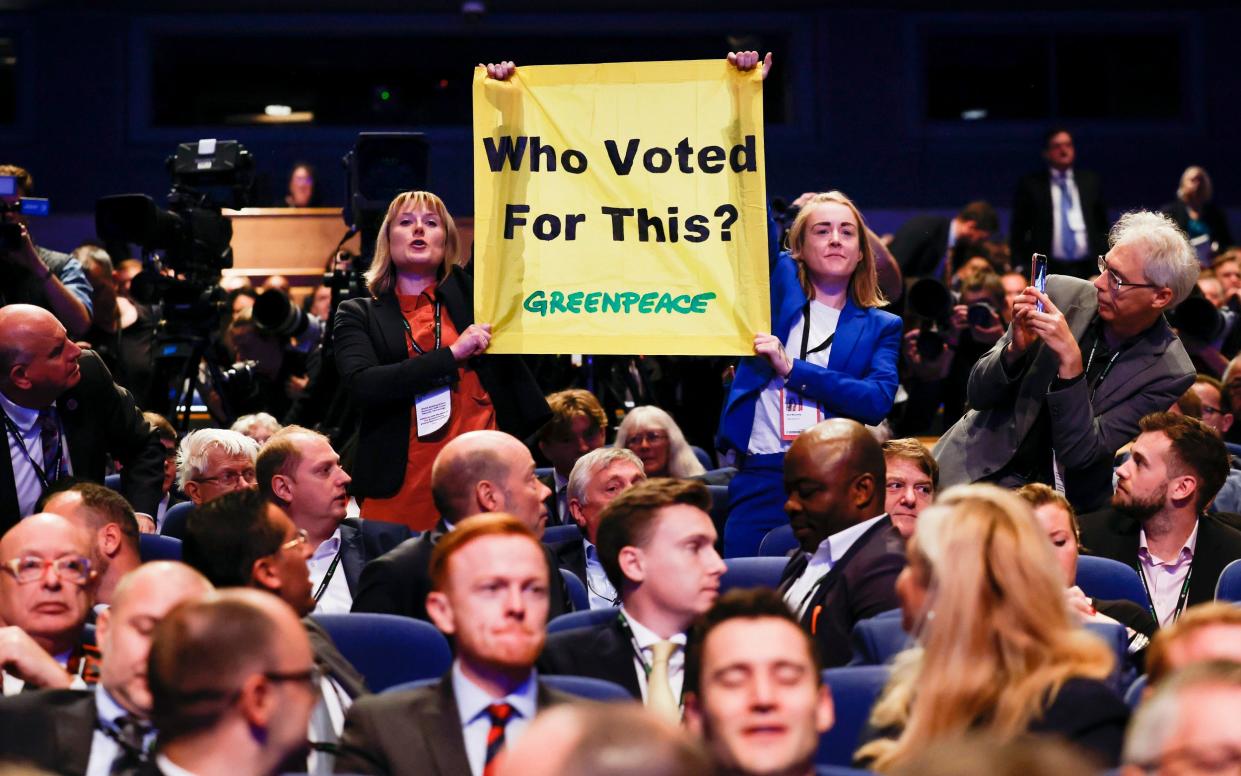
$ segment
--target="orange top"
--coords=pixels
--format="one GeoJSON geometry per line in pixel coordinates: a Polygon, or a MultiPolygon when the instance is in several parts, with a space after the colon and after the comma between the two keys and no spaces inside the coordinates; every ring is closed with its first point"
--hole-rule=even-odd
{"type": "MultiPolygon", "coordinates": [[[[476,372],[466,366],[458,366],[458,380],[450,387],[451,412],[447,423],[439,430],[423,438],[417,436],[416,411],[411,397],[410,434],[405,475],[400,490],[389,498],[366,498],[361,506],[361,517],[404,524],[417,532],[432,529],[439,518],[431,497],[431,467],[438,453],[448,441],[467,431],[497,428],[493,405],[476,372]]],[[[397,295],[401,311],[408,322],[415,341],[425,353],[435,349],[434,325],[435,290],[432,286],[419,295],[397,295]]],[[[459,334],[447,312],[441,309],[441,347],[447,347],[456,342],[459,334]]],[[[407,344],[410,357],[417,358],[419,353],[411,344],[407,344]]]]}

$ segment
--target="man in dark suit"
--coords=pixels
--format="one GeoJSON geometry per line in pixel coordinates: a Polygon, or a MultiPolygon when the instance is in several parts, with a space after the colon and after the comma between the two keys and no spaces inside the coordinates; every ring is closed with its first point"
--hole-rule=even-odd
{"type": "Polygon", "coordinates": [[[1081,544],[1089,553],[1118,560],[1136,569],[1141,577],[1160,626],[1174,622],[1186,606],[1212,600],[1219,576],[1226,564],[1241,557],[1241,532],[1203,513],[1228,475],[1230,465],[1227,450],[1219,436],[1197,419],[1161,412],[1143,418],[1129,459],[1117,469],[1118,480],[1111,509],[1081,516],[1081,544]]]}
{"type": "Polygon", "coordinates": [[[1110,496],[1114,452],[1136,436],[1140,417],[1169,408],[1194,382],[1194,369],[1185,349],[1163,316],[1193,291],[1199,270],[1197,260],[1182,232],[1164,215],[1141,211],[1124,214],[1112,231],[1113,248],[1100,260],[1101,275],[1091,284],[1072,277],[1049,276],[1045,293],[1028,287],[1013,303],[1013,323],[992,349],[977,362],[968,379],[967,400],[971,409],[940,438],[933,451],[940,467],[940,487],[985,480],[1011,489],[1030,482],[1062,483],[1065,495],[1080,514],[1103,507],[1110,496]]]}
{"type": "Polygon", "coordinates": [[[838,418],[823,421],[798,437],[787,453],[784,464],[784,482],[788,498],[785,508],[801,550],[788,561],[778,589],[817,644],[823,667],[847,665],[851,657],[850,635],[855,622],[900,606],[894,583],[905,564],[904,541],[885,510],[885,458],[881,447],[865,427],[853,420],[838,418]]]}
{"type": "Polygon", "coordinates": [[[725,566],[714,546],[718,535],[708,512],[710,497],[705,485],[698,481],[656,479],[632,485],[607,505],[601,514],[597,536],[599,558],[614,588],[620,592],[621,606],[616,618],[596,627],[576,629],[551,636],[538,665],[542,672],[601,678],[623,686],[657,713],[678,720],[683,677],[688,626],[715,601],[725,566]]]}
{"type": "MultiPolygon", "coordinates": [[[[429,567],[433,549],[462,519],[485,512],[505,512],[519,519],[538,536],[542,534],[547,514],[545,502],[550,490],[536,478],[533,458],[528,448],[514,437],[503,432],[486,430],[469,432],[453,439],[440,450],[432,469],[432,495],[441,518],[434,529],[402,543],[392,550],[368,563],[363,569],[355,595],[352,611],[397,614],[428,621],[426,598],[431,589],[429,567]]],[[[551,617],[572,610],[563,580],[549,551],[545,551],[549,571],[551,617]]]]}
{"type": "Polygon", "coordinates": [[[300,426],[288,426],[273,435],[261,449],[255,467],[259,490],[274,504],[282,508],[298,528],[305,531],[312,551],[308,563],[314,589],[315,613],[346,613],[350,611],[363,567],[371,560],[382,555],[410,537],[410,530],[404,525],[379,521],[345,520],[349,497],[346,487],[352,480],[340,465],[339,457],[325,436],[300,426]]]}
{"type": "Polygon", "coordinates": [[[451,670],[436,684],[413,690],[372,696],[357,703],[348,711],[336,772],[374,774],[426,774],[430,776],[483,775],[496,756],[524,732],[537,711],[568,699],[537,681],[533,666],[543,644],[548,610],[548,572],[545,553],[535,534],[523,522],[505,514],[484,514],[464,519],[435,546],[430,563],[432,586],[426,605],[435,626],[454,639],[455,657],[451,670]]]}
{"type": "Polygon", "coordinates": [[[1072,135],[1064,128],[1054,128],[1046,134],[1043,155],[1049,167],[1025,176],[1019,181],[1014,198],[1010,234],[1011,255],[1014,266],[1028,271],[1032,254],[1037,252],[1050,257],[1050,272],[1086,278],[1095,273],[1094,258],[1106,252],[1109,221],[1103,200],[1099,178],[1094,172],[1074,169],[1075,151],[1072,135]]]}
{"type": "Polygon", "coordinates": [[[91,351],[83,351],[67,338],[65,330],[52,314],[39,307],[18,304],[0,308],[0,402],[9,450],[7,464],[0,464],[0,531],[33,512],[35,502],[54,480],[71,473],[76,477],[102,483],[108,456],[122,464],[121,490],[137,512],[155,515],[162,496],[164,447],[135,404],[132,395],[114,383],[102,361],[91,351]]]}
{"type": "Polygon", "coordinates": [[[112,765],[135,765],[143,756],[152,732],[148,720],[151,703],[145,668],[150,647],[151,627],[182,601],[200,599],[210,592],[213,586],[199,573],[179,562],[159,561],[143,565],[123,578],[112,606],[100,614],[97,624],[97,638],[102,653],[99,682],[95,692],[73,689],[51,689],[24,693],[0,700],[0,750],[7,759],[24,760],[40,768],[57,773],[110,773],[112,765]]]}
{"type": "Polygon", "coordinates": [[[953,219],[931,215],[917,215],[905,222],[897,231],[889,248],[905,278],[934,277],[942,281],[965,261],[975,255],[986,255],[984,243],[999,229],[998,218],[993,208],[985,201],[969,202],[953,219]]]}
{"type": "Polygon", "coordinates": [[[568,505],[568,480],[575,463],[585,454],[602,446],[605,441],[607,426],[607,418],[597,398],[588,391],[580,389],[567,389],[547,396],[547,402],[552,411],[552,418],[537,434],[537,444],[541,453],[553,467],[552,474],[542,480],[553,492],[547,499],[548,525],[560,525],[572,521],[568,505]]]}
{"type": "Polygon", "coordinates": [[[618,594],[607,577],[596,546],[598,528],[602,511],[607,505],[629,487],[646,479],[642,462],[632,451],[624,448],[604,447],[583,455],[574,466],[568,481],[568,493],[570,514],[581,530],[581,537],[551,545],[550,549],[559,567],[575,574],[587,588],[590,608],[606,608],[618,605],[618,594]]]}

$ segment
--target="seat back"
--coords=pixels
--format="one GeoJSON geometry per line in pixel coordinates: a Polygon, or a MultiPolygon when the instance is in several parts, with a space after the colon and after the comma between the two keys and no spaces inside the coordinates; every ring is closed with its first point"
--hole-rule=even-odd
{"type": "Polygon", "coordinates": [[[700,447],[695,445],[691,445],[691,450],[699,463],[708,471],[714,469],[715,465],[711,458],[710,454],[700,447]]]}
{"type": "MultiPolygon", "coordinates": [[[[709,514],[721,543],[725,526],[728,516],[729,502],[727,485],[712,485],[708,484],[707,488],[710,495],[711,503],[709,514]]],[[[723,545],[717,544],[717,548],[723,545]]]]}
{"type": "Polygon", "coordinates": [[[158,560],[169,560],[178,561],[182,560],[182,541],[176,538],[160,535],[142,533],[139,537],[139,551],[141,562],[146,562],[158,560]]]}
{"type": "MultiPolygon", "coordinates": [[[[615,683],[599,679],[576,676],[539,674],[539,680],[552,689],[589,700],[605,702],[634,702],[633,696],[623,687],[615,683]]],[[[436,683],[437,677],[401,683],[387,688],[383,692],[388,693],[416,689],[436,683]]]]}
{"type": "Polygon", "coordinates": [[[1124,696],[1124,700],[1132,712],[1135,711],[1141,702],[1146,688],[1148,685],[1148,676],[1144,674],[1136,678],[1125,691],[1124,696]]]}
{"type": "Polygon", "coordinates": [[[582,540],[582,532],[576,523],[569,523],[564,525],[548,526],[545,530],[542,538],[542,542],[547,545],[551,545],[572,540],[582,540]]]}
{"type": "Polygon", "coordinates": [[[185,538],[186,523],[195,506],[192,501],[185,501],[174,505],[167,510],[161,530],[160,535],[175,538],[180,540],[185,538]]]}
{"type": "Polygon", "coordinates": [[[736,588],[768,587],[773,589],[777,587],[784,569],[787,564],[787,559],[779,557],[740,557],[725,559],[726,570],[720,581],[720,594],[736,588]]]}
{"type": "Polygon", "coordinates": [[[562,568],[559,570],[565,583],[572,606],[574,611],[578,611],[589,610],[589,599],[587,589],[584,583],[578,578],[576,574],[566,569],[562,568]]]}
{"type": "Polygon", "coordinates": [[[850,666],[881,666],[887,664],[900,652],[912,645],[913,639],[904,631],[900,616],[891,616],[885,613],[857,622],[853,629],[851,638],[853,655],[850,666]]]}
{"type": "Polygon", "coordinates": [[[612,607],[601,609],[588,609],[562,614],[553,618],[548,622],[546,630],[548,635],[562,631],[598,625],[604,623],[617,616],[619,609],[612,607]]]}
{"type": "Polygon", "coordinates": [[[113,490],[119,493],[121,488],[121,475],[118,473],[106,475],[103,484],[108,488],[113,490]]]}
{"type": "Polygon", "coordinates": [[[1103,639],[1113,651],[1116,662],[1112,675],[1108,681],[1118,693],[1122,693],[1137,670],[1132,671],[1127,678],[1128,666],[1128,634],[1124,625],[1116,622],[1088,622],[1084,623],[1086,629],[1103,639]]]}
{"type": "Polygon", "coordinates": [[[793,533],[791,525],[784,525],[773,529],[764,536],[760,543],[758,551],[759,556],[773,556],[786,557],[799,546],[793,533]]]}
{"type": "Polygon", "coordinates": [[[434,679],[443,675],[451,666],[452,654],[448,641],[442,633],[428,623],[405,616],[371,613],[351,613],[347,614],[316,614],[311,617],[326,630],[340,652],[365,677],[368,687],[374,692],[380,692],[395,685],[420,679],[434,679]]]}
{"type": "Polygon", "coordinates": [[[1145,608],[1148,604],[1142,583],[1135,569],[1118,561],[1107,558],[1083,555],[1079,556],[1075,583],[1088,597],[1104,600],[1129,600],[1145,608]]]}
{"type": "Polygon", "coordinates": [[[1230,562],[1222,571],[1217,582],[1214,596],[1216,600],[1232,602],[1241,602],[1241,558],[1230,562]]]}
{"type": "Polygon", "coordinates": [[[823,670],[823,680],[830,689],[835,710],[835,724],[821,736],[815,760],[816,764],[830,766],[849,766],[862,732],[865,728],[872,708],[888,679],[889,669],[885,666],[850,666],[823,670]]]}

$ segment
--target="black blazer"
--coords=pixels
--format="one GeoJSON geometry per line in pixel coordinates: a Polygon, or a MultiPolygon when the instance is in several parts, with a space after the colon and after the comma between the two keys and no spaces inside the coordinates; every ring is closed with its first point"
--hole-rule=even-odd
{"type": "MultiPolygon", "coordinates": [[[[1045,168],[1021,178],[1015,192],[1011,219],[1010,244],[1013,266],[1027,268],[1032,253],[1037,252],[1056,259],[1053,249],[1054,221],[1052,206],[1050,168],[1045,168]]],[[[1088,239],[1086,259],[1107,253],[1107,236],[1110,224],[1102,196],[1099,176],[1091,171],[1073,168],[1074,181],[1077,186],[1088,239]]]]}
{"type": "MultiPolygon", "coordinates": [[[[906,564],[904,540],[886,515],[855,542],[835,566],[817,583],[802,619],[802,625],[816,639],[823,668],[845,666],[852,658],[851,632],[858,621],[901,606],[895,591],[895,580],[906,564]]],[[[785,567],[778,590],[783,595],[808,566],[808,557],[799,551],[785,567]]]]}
{"type": "Polygon", "coordinates": [[[585,549],[582,538],[577,538],[570,540],[556,543],[549,546],[553,557],[559,568],[567,570],[573,573],[586,585],[587,579],[585,549]]]}
{"type": "MultiPolygon", "coordinates": [[[[79,361],[81,376],[79,383],[57,398],[56,407],[64,427],[74,476],[102,484],[109,455],[124,465],[121,474],[121,491],[135,510],[155,516],[162,496],[164,448],[155,430],[146,422],[132,395],[114,381],[102,361],[93,351],[84,351],[79,361]]],[[[0,534],[20,519],[11,460],[6,458],[0,466],[0,534]]]]}
{"type": "MultiPolygon", "coordinates": [[[[368,774],[418,774],[422,776],[460,776],[471,773],[450,672],[436,684],[412,690],[370,696],[359,700],[348,711],[335,765],[335,773],[368,774]]],[[[542,709],[562,703],[572,702],[573,698],[539,683],[537,691],[537,708],[542,709]]]]}
{"type": "Polygon", "coordinates": [[[97,711],[93,691],[56,689],[22,693],[0,699],[0,759],[26,762],[50,772],[67,776],[80,776],[85,773],[89,762],[93,733],[96,726],[97,711]]]}
{"type": "MultiPolygon", "coordinates": [[[[410,359],[399,304],[394,293],[375,299],[353,299],[340,304],[334,327],[336,363],[343,381],[361,413],[352,489],[358,497],[390,497],[399,490],[405,474],[410,438],[410,410],[415,396],[457,373],[457,363],[447,346],[410,359]]],[[[543,393],[520,356],[483,356],[470,360],[493,404],[499,428],[523,440],[551,417],[543,393]]],[[[458,332],[473,324],[473,281],[465,272],[454,268],[439,284],[437,294],[458,332]]]]}
{"type": "Polygon", "coordinates": [[[351,595],[355,595],[359,588],[359,583],[363,568],[370,561],[386,553],[411,537],[411,532],[408,527],[400,524],[354,518],[347,518],[341,522],[341,568],[345,575],[351,595]]]}
{"type": "MultiPolygon", "coordinates": [[[[396,614],[430,622],[425,603],[427,595],[431,590],[429,567],[432,550],[448,528],[442,518],[434,529],[407,540],[364,566],[356,590],[351,611],[396,614]]],[[[573,611],[563,579],[559,573],[549,550],[544,546],[549,572],[549,618],[568,612],[573,611]]]]}
{"type": "MultiPolygon", "coordinates": [[[[1226,525],[1213,516],[1206,515],[1199,518],[1199,531],[1193,561],[1187,601],[1188,606],[1213,600],[1215,589],[1220,573],[1228,563],[1241,557],[1241,532],[1226,525]]],[[[1118,560],[1137,570],[1140,522],[1112,507],[1080,517],[1081,544],[1089,554],[1118,560]]]]}
{"type": "Polygon", "coordinates": [[[609,681],[622,686],[640,701],[642,696],[634,663],[634,653],[630,638],[621,626],[619,615],[600,625],[574,629],[553,634],[548,637],[537,665],[539,671],[544,674],[581,676],[609,681]]]}
{"type": "Polygon", "coordinates": [[[919,278],[933,275],[947,251],[951,219],[932,215],[917,215],[904,222],[894,235],[890,250],[905,278],[919,278]]]}
{"type": "MultiPolygon", "coordinates": [[[[1232,236],[1226,213],[1217,205],[1212,202],[1208,202],[1200,209],[1200,219],[1207,227],[1211,241],[1217,242],[1222,250],[1233,245],[1232,236]]],[[[1162,206],[1161,211],[1171,217],[1183,230],[1187,228],[1189,220],[1188,208],[1184,202],[1178,199],[1162,206]]]]}
{"type": "Polygon", "coordinates": [[[1031,722],[1028,729],[1030,733],[1056,735],[1085,750],[1106,767],[1111,768],[1119,765],[1126,726],[1129,718],[1129,709],[1112,688],[1102,681],[1082,678],[1070,678],[1064,682],[1055,698],[1039,718],[1031,722]]]}

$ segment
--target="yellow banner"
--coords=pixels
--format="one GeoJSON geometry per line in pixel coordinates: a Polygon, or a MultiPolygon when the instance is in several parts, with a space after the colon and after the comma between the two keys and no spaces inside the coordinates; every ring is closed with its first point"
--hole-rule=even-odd
{"type": "Polygon", "coordinates": [[[494,324],[489,353],[548,353],[728,355],[752,354],[754,333],[770,329],[762,99],[759,68],[743,74],[723,60],[519,67],[510,81],[494,81],[477,68],[474,80],[475,320],[494,324]]]}

